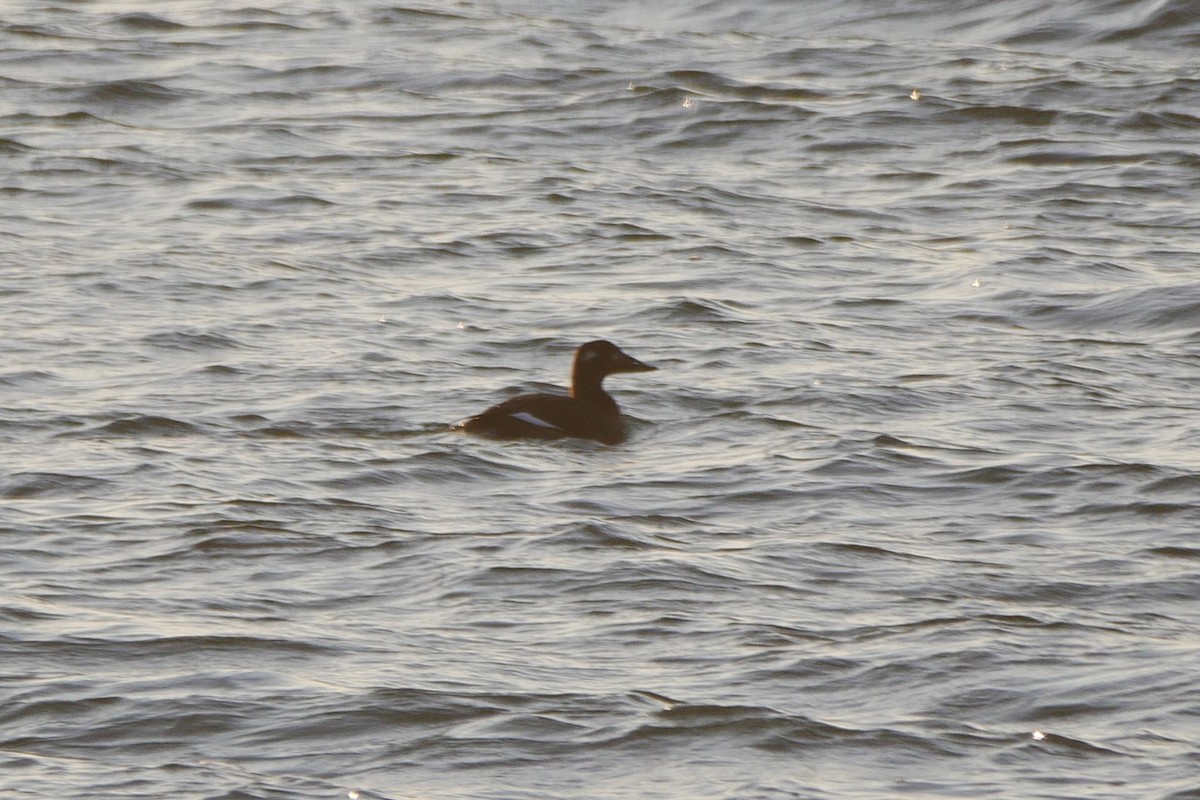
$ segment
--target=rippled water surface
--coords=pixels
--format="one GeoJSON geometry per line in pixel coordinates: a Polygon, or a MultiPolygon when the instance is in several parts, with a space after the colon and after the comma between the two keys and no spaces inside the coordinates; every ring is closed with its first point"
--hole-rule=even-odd
{"type": "Polygon", "coordinates": [[[1200,289],[1199,16],[1182,0],[806,2],[264,2],[252,4],[37,1],[0,10],[0,316],[6,347],[0,371],[0,587],[0,791],[12,798],[706,798],[1200,798],[1200,289]],[[632,434],[624,444],[496,442],[457,435],[447,425],[513,393],[564,385],[574,346],[603,336],[660,371],[609,379],[632,434]]]}

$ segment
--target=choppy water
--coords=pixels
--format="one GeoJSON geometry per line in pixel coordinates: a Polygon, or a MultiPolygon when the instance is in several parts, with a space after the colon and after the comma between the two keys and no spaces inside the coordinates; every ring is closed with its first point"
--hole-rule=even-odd
{"type": "Polygon", "coordinates": [[[288,798],[1200,798],[1200,296],[1199,13],[1183,0],[944,2],[557,2],[157,4],[39,0],[0,11],[0,301],[6,352],[1,372],[0,789],[5,797],[288,798]],[[564,384],[573,346],[602,335],[661,370],[609,381],[632,424],[625,445],[499,443],[453,435],[445,426],[513,392],[564,384]]]}

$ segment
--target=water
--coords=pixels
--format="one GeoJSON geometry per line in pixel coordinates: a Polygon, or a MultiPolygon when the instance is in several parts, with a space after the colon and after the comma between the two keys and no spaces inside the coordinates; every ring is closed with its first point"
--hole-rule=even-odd
{"type": "Polygon", "coordinates": [[[1,372],[0,787],[5,797],[290,798],[1200,798],[1200,615],[1197,224],[1200,18],[1181,0],[948,2],[486,3],[269,2],[252,5],[39,1],[0,11],[1,297],[6,356],[1,372]],[[604,336],[661,370],[609,380],[632,428],[625,445],[496,443],[450,433],[446,426],[516,391],[563,385],[574,346],[604,336]]]}

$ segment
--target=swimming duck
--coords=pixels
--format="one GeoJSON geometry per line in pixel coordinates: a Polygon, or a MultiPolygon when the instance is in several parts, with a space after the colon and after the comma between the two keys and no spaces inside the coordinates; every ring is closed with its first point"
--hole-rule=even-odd
{"type": "Polygon", "coordinates": [[[629,356],[609,341],[597,340],[582,344],[574,353],[569,396],[543,393],[530,394],[513,397],[461,422],[454,427],[465,432],[503,439],[544,439],[579,438],[595,440],[605,444],[616,444],[624,440],[624,428],[619,408],[610,395],[602,388],[603,379],[612,374],[652,371],[658,369],[629,356]]]}

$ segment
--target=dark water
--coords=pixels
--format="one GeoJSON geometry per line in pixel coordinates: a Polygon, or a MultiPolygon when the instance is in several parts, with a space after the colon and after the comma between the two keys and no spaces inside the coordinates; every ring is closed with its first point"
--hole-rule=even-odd
{"type": "Polygon", "coordinates": [[[945,2],[558,2],[155,4],[39,0],[0,11],[0,308],[6,352],[1,372],[0,794],[15,798],[860,798],[1200,798],[1200,281],[1200,223],[1200,12],[1182,0],[945,2]],[[606,336],[661,371],[610,380],[633,430],[625,445],[497,443],[454,435],[445,426],[513,392],[563,384],[575,344],[606,336]]]}

